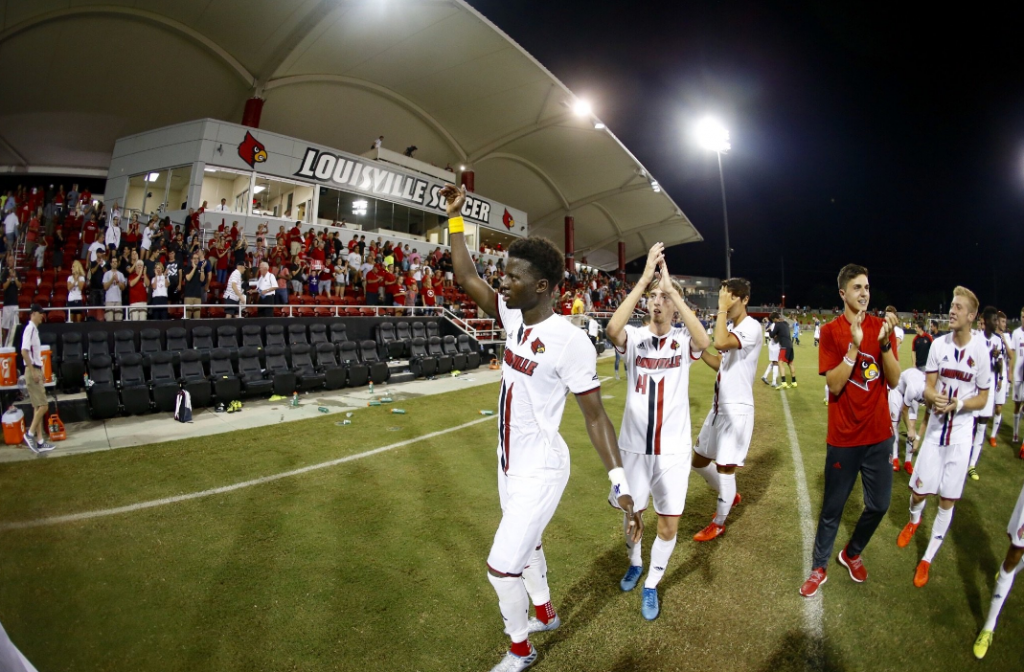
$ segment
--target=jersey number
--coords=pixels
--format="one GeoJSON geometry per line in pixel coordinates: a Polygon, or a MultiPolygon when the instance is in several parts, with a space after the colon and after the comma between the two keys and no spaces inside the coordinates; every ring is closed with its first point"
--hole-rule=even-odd
{"type": "Polygon", "coordinates": [[[647,390],[648,378],[648,374],[639,374],[636,383],[635,392],[642,395],[646,394],[647,390]]]}

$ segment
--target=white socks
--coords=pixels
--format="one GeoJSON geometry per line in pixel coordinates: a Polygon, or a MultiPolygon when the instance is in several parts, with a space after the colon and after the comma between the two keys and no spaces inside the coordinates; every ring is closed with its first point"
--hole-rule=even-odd
{"type": "Polygon", "coordinates": [[[920,524],[922,513],[928,500],[923,499],[916,505],[913,500],[913,495],[911,495],[910,504],[910,522],[914,524],[920,524]]]}
{"type": "Polygon", "coordinates": [[[762,379],[766,379],[771,371],[773,366],[773,365],[770,361],[762,377],[762,379]]]}
{"type": "Polygon", "coordinates": [[[931,539],[929,541],[923,560],[930,563],[941,546],[950,525],[953,513],[953,508],[945,509],[940,506],[933,522],[931,539]]]}
{"type": "Polygon", "coordinates": [[[720,492],[721,488],[719,477],[715,463],[712,462],[704,467],[699,468],[693,467],[694,471],[700,474],[711,488],[716,492],[720,492]]]}
{"type": "Polygon", "coordinates": [[[999,429],[1002,421],[1002,413],[993,416],[993,419],[990,436],[992,438],[996,438],[999,429]]]}
{"type": "Polygon", "coordinates": [[[898,458],[899,433],[898,428],[898,423],[894,423],[894,430],[893,434],[895,438],[893,442],[892,459],[897,460],[898,458]]]}
{"type": "Polygon", "coordinates": [[[1013,585],[1016,573],[1020,571],[1024,562],[1017,565],[1011,572],[1006,573],[1001,563],[1000,566],[989,609],[983,630],[994,631],[998,620],[1002,606],[1013,585]]]}
{"type": "Polygon", "coordinates": [[[772,385],[776,385],[778,380],[779,370],[778,365],[774,365],[772,372],[772,385]]]}
{"type": "Polygon", "coordinates": [[[736,478],[735,474],[717,473],[720,486],[717,503],[716,514],[714,518],[714,522],[719,525],[724,525],[726,519],[731,509],[736,493],[736,478]]]}
{"type": "Polygon", "coordinates": [[[979,460],[983,447],[985,436],[985,419],[979,418],[978,421],[978,425],[975,429],[972,450],[969,465],[970,468],[974,468],[979,460]]]}
{"type": "Polygon", "coordinates": [[[1013,431],[1014,437],[1019,437],[1019,428],[1021,417],[1021,413],[1015,413],[1013,423],[1013,431]]]}
{"type": "Polygon", "coordinates": [[[634,544],[628,532],[630,519],[624,513],[623,520],[623,528],[629,560],[631,565],[641,567],[643,566],[642,557],[642,549],[641,547],[642,539],[634,544]]]}
{"type": "Polygon", "coordinates": [[[505,633],[509,635],[512,641],[517,643],[525,641],[528,636],[528,617],[529,599],[523,579],[519,577],[508,576],[498,577],[488,572],[488,578],[498,596],[499,608],[505,622],[505,633]]]}
{"type": "Polygon", "coordinates": [[[914,442],[908,437],[906,442],[905,453],[905,462],[911,462],[914,450],[914,442]]]}
{"type": "Polygon", "coordinates": [[[656,588],[658,584],[664,575],[670,558],[676,544],[677,536],[667,541],[657,537],[652,545],[651,556],[651,565],[644,586],[646,588],[656,588]]]}
{"type": "Polygon", "coordinates": [[[523,581],[530,598],[535,606],[542,606],[550,602],[550,592],[546,576],[547,572],[546,558],[542,547],[537,547],[531,557],[528,565],[524,570],[522,576],[523,581]]]}

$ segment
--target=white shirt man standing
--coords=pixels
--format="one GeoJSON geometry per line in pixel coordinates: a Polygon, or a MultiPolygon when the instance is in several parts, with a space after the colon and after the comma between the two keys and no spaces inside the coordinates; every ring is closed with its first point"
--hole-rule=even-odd
{"type": "Polygon", "coordinates": [[[259,317],[273,317],[273,306],[276,300],[276,293],[278,286],[277,278],[269,271],[269,264],[266,262],[261,262],[259,269],[259,275],[257,281],[257,289],[261,306],[259,312],[259,317]]]}
{"type": "Polygon", "coordinates": [[[107,321],[122,321],[124,316],[120,308],[122,305],[122,291],[126,285],[126,280],[124,275],[118,271],[118,259],[112,256],[111,261],[111,268],[103,275],[103,285],[105,292],[105,305],[107,309],[105,312],[105,317],[107,321]]]}
{"type": "Polygon", "coordinates": [[[53,450],[54,446],[46,442],[42,435],[45,416],[48,408],[43,378],[43,364],[41,352],[41,345],[38,328],[44,318],[44,313],[40,304],[32,304],[30,311],[30,319],[22,334],[21,352],[25,365],[25,376],[31,404],[33,408],[33,419],[24,439],[27,446],[36,454],[53,450]]]}

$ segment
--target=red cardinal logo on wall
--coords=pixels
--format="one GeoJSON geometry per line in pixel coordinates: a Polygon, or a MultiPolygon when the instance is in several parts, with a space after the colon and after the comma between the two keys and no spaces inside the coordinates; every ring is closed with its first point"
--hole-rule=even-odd
{"type": "Polygon", "coordinates": [[[255,163],[261,163],[266,161],[268,157],[265,146],[256,139],[251,133],[247,131],[245,137],[238,147],[238,154],[250,167],[254,167],[255,163]]]}
{"type": "Polygon", "coordinates": [[[531,349],[534,354],[541,354],[545,352],[545,347],[542,341],[538,338],[531,342],[531,349]]]}
{"type": "Polygon", "coordinates": [[[506,228],[510,230],[515,225],[515,221],[513,217],[506,208],[503,215],[502,221],[506,228]]]}

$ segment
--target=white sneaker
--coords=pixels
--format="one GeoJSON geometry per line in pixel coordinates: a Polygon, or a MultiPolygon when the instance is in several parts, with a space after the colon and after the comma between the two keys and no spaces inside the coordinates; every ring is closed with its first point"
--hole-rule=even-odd
{"type": "Polygon", "coordinates": [[[490,672],[519,672],[532,666],[537,660],[537,652],[531,643],[531,653],[524,657],[517,656],[510,651],[508,651],[502,661],[492,668],[490,672]]]}
{"type": "Polygon", "coordinates": [[[539,632],[552,631],[558,629],[561,623],[560,618],[557,614],[546,624],[536,617],[531,617],[528,622],[528,633],[533,634],[539,632]]]}
{"type": "Polygon", "coordinates": [[[23,440],[26,445],[34,454],[38,455],[40,451],[37,445],[35,438],[31,436],[26,432],[23,436],[23,440]]]}

